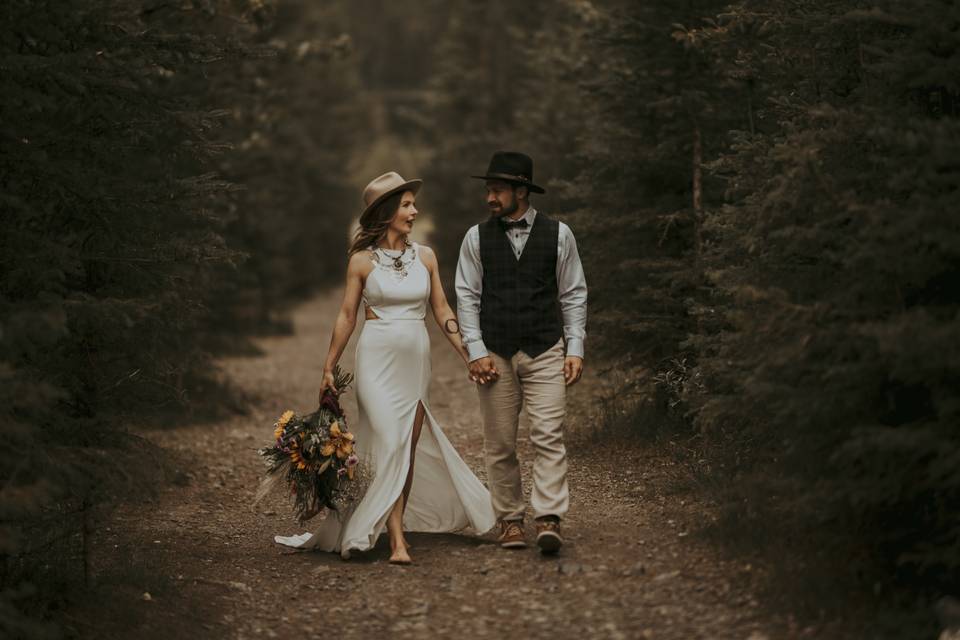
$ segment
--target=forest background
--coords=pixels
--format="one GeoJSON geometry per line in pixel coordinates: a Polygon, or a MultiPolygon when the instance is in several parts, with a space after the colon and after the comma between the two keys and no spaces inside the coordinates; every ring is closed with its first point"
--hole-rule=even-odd
{"type": "Polygon", "coordinates": [[[131,423],[177,424],[243,408],[244,400],[215,371],[213,356],[250,349],[249,336],[288,329],[284,311],[312,292],[340,282],[347,239],[364,181],[385,170],[423,171],[422,209],[433,222],[432,240],[450,279],[463,231],[483,217],[481,184],[471,180],[497,148],[523,149],[536,160],[536,178],[549,192],[533,204],[572,225],[590,282],[589,361],[617,378],[620,391],[608,400],[605,436],[670,443],[688,463],[692,483],[717,504],[720,519],[704,525],[726,549],[779,566],[770,598],[824,617],[856,600],[896,621],[929,614],[930,602],[960,589],[960,231],[955,212],[960,182],[960,7],[953,2],[824,0],[637,2],[610,0],[450,1],[313,3],[306,0],[70,1],[8,0],[0,10],[0,470],[0,627],[6,634],[47,632],[46,612],[84,579],[83,545],[91,506],[138,496],[156,451],[126,431],[131,423]],[[377,146],[396,150],[396,166],[369,166],[377,146]]]}

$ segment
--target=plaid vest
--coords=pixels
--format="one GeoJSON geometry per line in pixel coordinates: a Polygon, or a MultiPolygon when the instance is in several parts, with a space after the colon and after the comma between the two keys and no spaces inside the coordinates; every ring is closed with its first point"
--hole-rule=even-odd
{"type": "Polygon", "coordinates": [[[556,274],[558,254],[559,223],[538,212],[519,260],[515,257],[514,251],[499,220],[493,217],[479,225],[480,254],[483,271],[480,317],[480,326],[483,340],[488,349],[507,359],[521,350],[531,357],[536,357],[555,345],[563,335],[556,274]]]}

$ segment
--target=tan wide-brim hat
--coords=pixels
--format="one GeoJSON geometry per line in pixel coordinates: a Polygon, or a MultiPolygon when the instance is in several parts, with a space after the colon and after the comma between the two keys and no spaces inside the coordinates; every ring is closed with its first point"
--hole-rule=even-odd
{"type": "Polygon", "coordinates": [[[365,207],[359,218],[359,223],[363,225],[375,207],[388,197],[398,192],[411,191],[416,194],[422,185],[421,179],[406,180],[397,173],[391,171],[375,178],[366,186],[363,192],[363,199],[365,207]]]}

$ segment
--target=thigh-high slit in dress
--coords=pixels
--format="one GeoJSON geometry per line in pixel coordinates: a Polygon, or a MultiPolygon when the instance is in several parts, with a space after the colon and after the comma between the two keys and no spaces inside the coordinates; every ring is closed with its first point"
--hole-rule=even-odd
{"type": "Polygon", "coordinates": [[[425,416],[417,447],[413,480],[403,519],[405,532],[449,532],[469,527],[481,534],[496,524],[490,494],[457,453],[444,434],[430,409],[428,391],[431,375],[430,343],[425,323],[430,287],[430,274],[420,259],[416,242],[409,249],[412,258],[402,271],[394,270],[391,257],[378,250],[379,262],[367,278],[363,293],[364,302],[378,317],[364,323],[356,348],[355,382],[359,412],[356,424],[351,426],[357,441],[357,449],[364,464],[373,465],[374,479],[359,503],[344,513],[329,513],[317,522],[313,531],[293,536],[275,536],[276,542],[293,547],[338,552],[347,558],[352,550],[362,551],[372,548],[386,527],[387,517],[402,492],[409,471],[412,436],[418,405],[423,404],[425,416]]]}

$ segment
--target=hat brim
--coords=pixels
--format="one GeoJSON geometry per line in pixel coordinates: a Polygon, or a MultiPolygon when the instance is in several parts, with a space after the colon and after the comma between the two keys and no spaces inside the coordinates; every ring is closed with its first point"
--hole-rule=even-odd
{"type": "Polygon", "coordinates": [[[531,191],[537,193],[544,194],[545,190],[538,185],[529,181],[518,180],[516,177],[509,174],[504,174],[492,173],[494,174],[478,175],[470,175],[471,178],[486,180],[500,180],[521,186],[525,186],[531,191]]]}
{"type": "Polygon", "coordinates": [[[408,181],[389,190],[382,194],[367,206],[360,215],[358,220],[361,225],[365,222],[365,220],[369,215],[378,205],[391,196],[399,192],[411,191],[416,195],[424,182],[420,179],[414,179],[408,181]]]}

